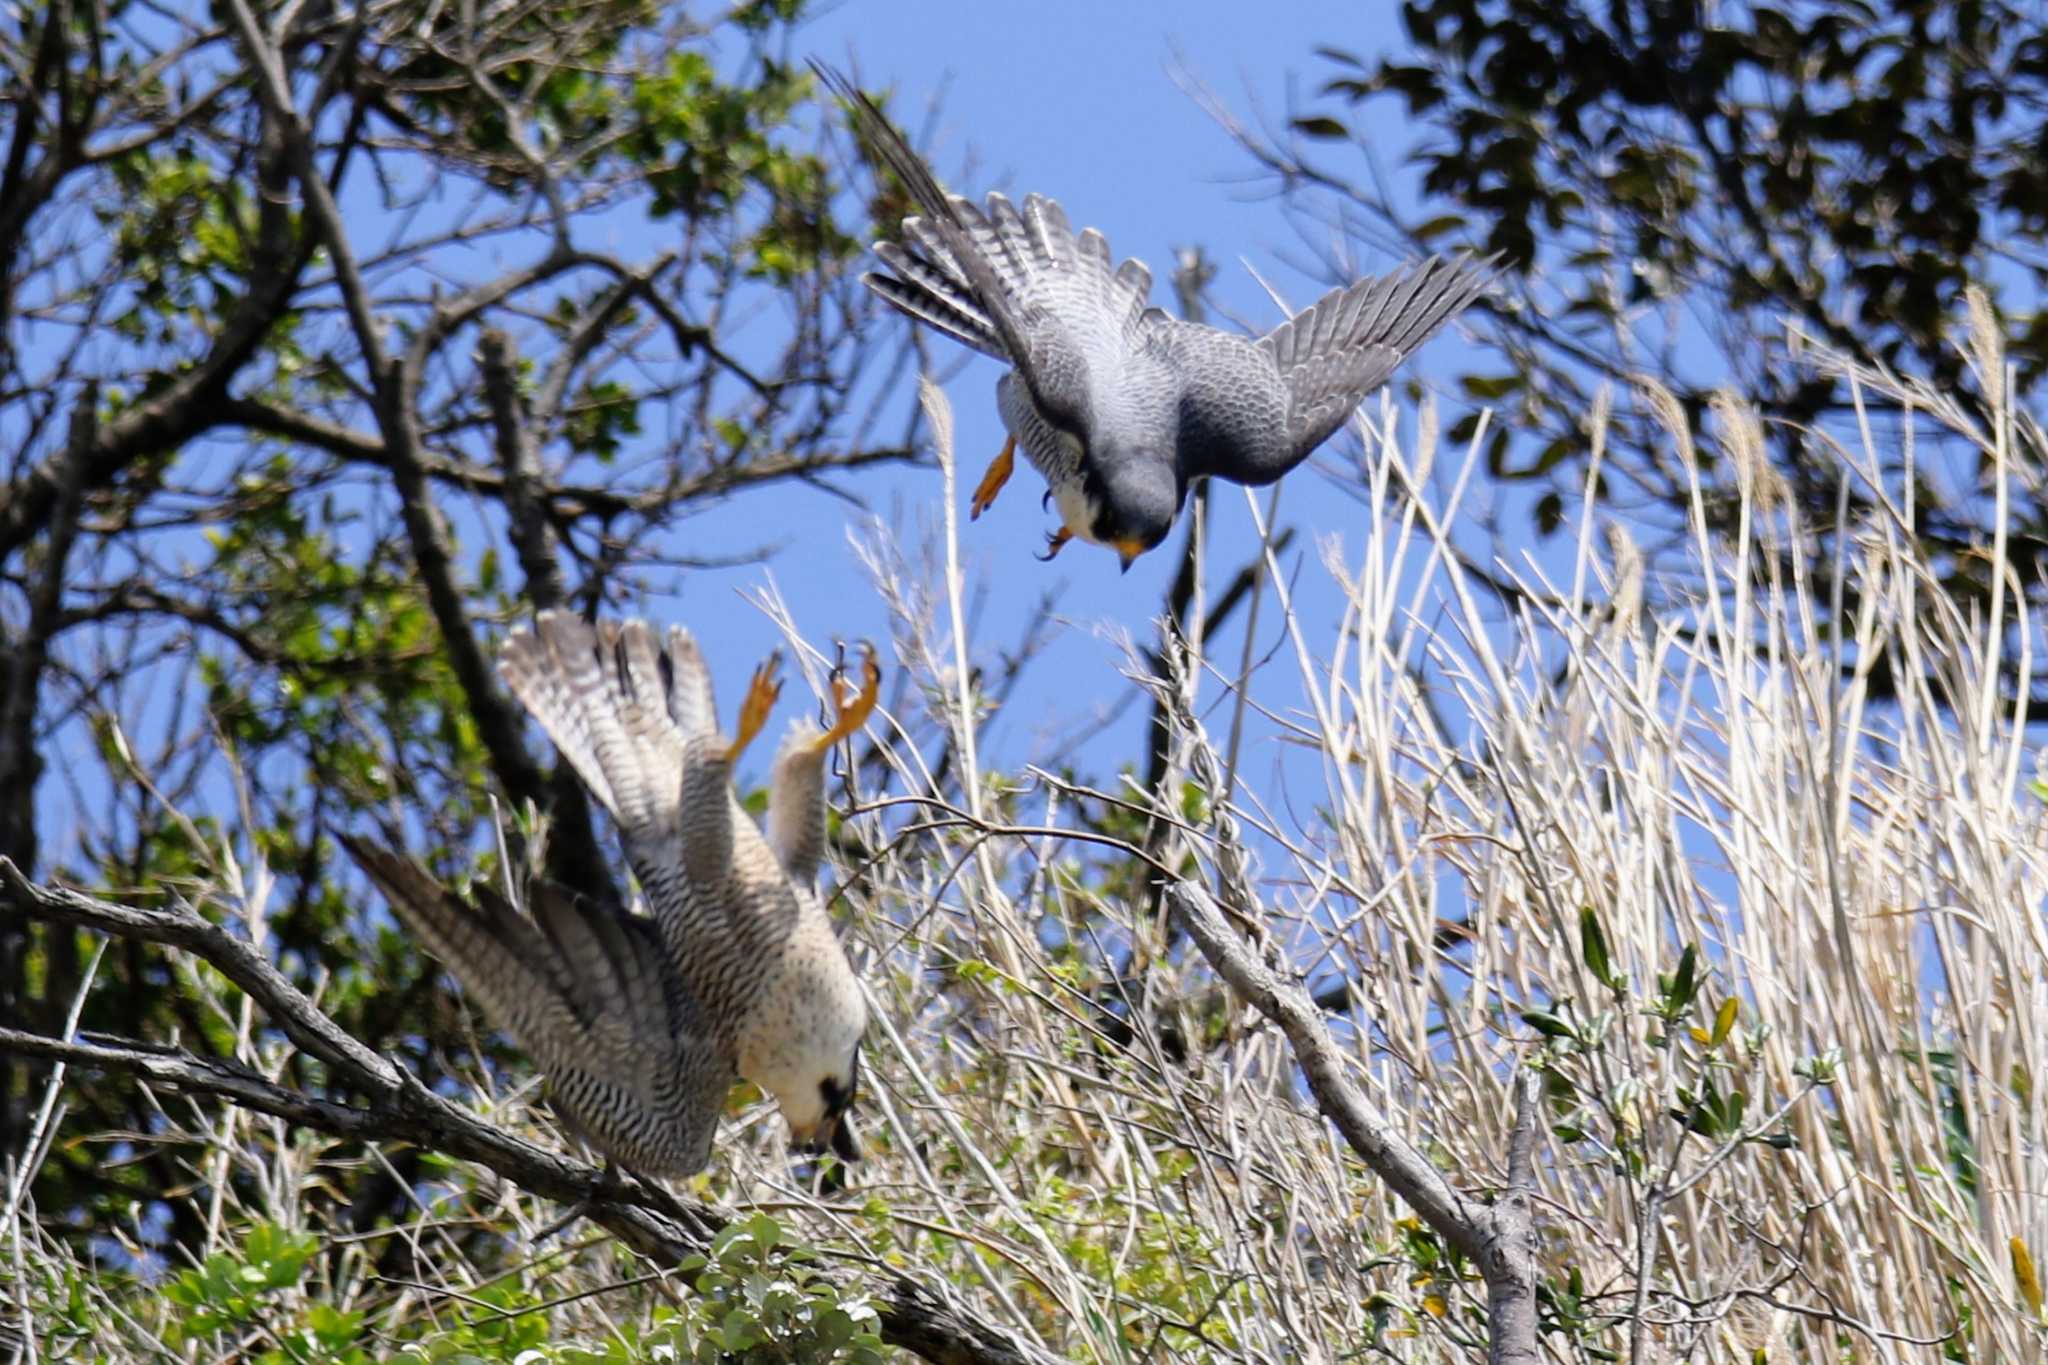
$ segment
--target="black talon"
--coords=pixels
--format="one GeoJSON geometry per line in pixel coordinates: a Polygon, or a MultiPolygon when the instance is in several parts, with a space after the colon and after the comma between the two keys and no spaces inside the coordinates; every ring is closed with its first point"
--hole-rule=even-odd
{"type": "Polygon", "coordinates": [[[1041,562],[1048,562],[1074,537],[1073,532],[1062,526],[1059,530],[1047,534],[1047,548],[1044,554],[1037,556],[1041,562]]]}

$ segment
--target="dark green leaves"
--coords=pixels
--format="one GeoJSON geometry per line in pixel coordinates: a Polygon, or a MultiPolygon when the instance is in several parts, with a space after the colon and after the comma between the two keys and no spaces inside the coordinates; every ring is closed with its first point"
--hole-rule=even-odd
{"type": "Polygon", "coordinates": [[[1594,909],[1589,905],[1581,908],[1580,921],[1583,961],[1595,980],[1618,995],[1626,989],[1628,979],[1613,966],[1604,932],[1594,909]]]}
{"type": "Polygon", "coordinates": [[[1723,1095],[1709,1074],[1696,1091],[1685,1087],[1679,1087],[1678,1096],[1685,1107],[1673,1111],[1672,1117],[1684,1123],[1688,1131],[1714,1140],[1730,1140],[1741,1135],[1747,1098],[1743,1091],[1735,1090],[1723,1095]]]}
{"type": "MultiPolygon", "coordinates": [[[[2048,276],[2033,247],[2048,224],[2048,57],[2035,8],[2010,2],[1937,6],[1921,0],[1827,0],[1794,6],[1733,7],[1536,0],[1406,0],[1398,9],[1406,36],[1375,63],[1346,48],[1321,48],[1324,98],[1293,121],[1298,143],[1282,161],[1292,193],[1361,209],[1417,251],[1464,245],[1500,250],[1530,275],[1530,303],[1499,336],[1511,373],[1488,360],[1464,386],[1475,401],[1524,398],[1510,449],[1488,460],[1497,478],[1546,480],[1575,494],[1589,446],[1582,426],[1596,386],[1651,366],[1674,391],[1731,381],[1758,402],[1773,433],[1826,421],[1847,402],[1842,387],[1784,362],[1788,318],[1860,364],[1908,370],[1972,403],[1978,388],[1947,336],[1971,280],[1990,286],[2023,391],[2048,372],[2048,318],[2029,304],[2048,276]],[[1414,127],[1411,183],[1389,190],[1344,145],[1366,126],[1355,105],[1392,95],[1414,127]],[[1565,458],[1528,459],[1521,445],[1565,458]]],[[[1647,494],[1648,516],[1686,516],[1687,491],[1657,467],[1654,434],[1622,425],[1609,429],[1609,461],[1647,494]]],[[[1995,576],[1969,569],[1987,536],[1980,510],[1956,507],[1919,528],[1954,587],[1979,596],[1995,576]]],[[[1774,438],[1768,453],[1807,505],[1832,505],[1837,470],[1796,440],[1774,438]]],[[[2017,516],[2029,546],[2048,534],[2048,501],[2027,497],[2017,516]]],[[[1542,531],[1577,525],[1570,508],[1536,505],[1542,531]]]]}
{"type": "Polygon", "coordinates": [[[1568,1021],[1556,1013],[1539,1009],[1520,1012],[1519,1018],[1527,1025],[1547,1038],[1562,1039],[1577,1039],[1577,1031],[1568,1021]]]}
{"type": "Polygon", "coordinates": [[[1319,116],[1294,119],[1291,124],[1294,130],[1306,136],[1321,139],[1343,139],[1350,135],[1348,127],[1332,117],[1319,116]]]}
{"type": "Polygon", "coordinates": [[[1695,945],[1688,944],[1682,951],[1675,971],[1668,976],[1659,975],[1659,997],[1654,1010],[1668,1023],[1676,1023],[1690,1007],[1701,985],[1698,975],[1698,951],[1695,945]]]}

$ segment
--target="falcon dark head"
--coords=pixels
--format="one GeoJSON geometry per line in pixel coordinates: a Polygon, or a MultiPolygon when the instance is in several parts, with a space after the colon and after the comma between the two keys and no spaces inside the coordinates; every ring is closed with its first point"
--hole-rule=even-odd
{"type": "Polygon", "coordinates": [[[1139,555],[1158,546],[1170,534],[1184,499],[1185,482],[1174,462],[1142,451],[1128,453],[1112,448],[1098,451],[1086,467],[1081,482],[1083,500],[1088,516],[1088,538],[1115,550],[1125,571],[1139,555]]]}
{"type": "Polygon", "coordinates": [[[844,1162],[860,1161],[861,1155],[850,1121],[851,1110],[857,1093],[860,1062],[859,1048],[857,1044],[841,1075],[828,1075],[819,1082],[818,1092],[822,1110],[822,1119],[805,1135],[792,1123],[792,1149],[817,1156],[829,1149],[844,1162]]]}

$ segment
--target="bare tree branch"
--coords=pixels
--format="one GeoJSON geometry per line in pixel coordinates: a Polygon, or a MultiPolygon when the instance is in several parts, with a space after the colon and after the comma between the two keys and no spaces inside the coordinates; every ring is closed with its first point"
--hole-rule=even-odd
{"type": "Polygon", "coordinates": [[[59,887],[42,887],[28,880],[11,861],[0,857],[0,883],[10,907],[44,921],[89,929],[125,939],[184,949],[209,962],[267,1012],[297,1047],[334,1067],[360,1087],[374,1093],[391,1093],[402,1083],[400,1070],[339,1028],[252,945],[194,913],[125,906],[59,887]]]}
{"type": "MultiPolygon", "coordinates": [[[[168,373],[160,389],[137,400],[101,426],[83,468],[83,487],[102,488],[138,458],[169,450],[211,427],[233,377],[248,363],[296,289],[311,246],[295,243],[291,209],[283,190],[289,175],[266,125],[264,148],[258,159],[258,227],[250,249],[249,286],[199,362],[168,373]]],[[[19,549],[45,525],[66,484],[65,456],[59,451],[0,492],[0,559],[19,549]]]]}
{"type": "Polygon", "coordinates": [[[479,340],[483,384],[491,411],[498,455],[504,474],[504,493],[511,540],[525,575],[525,593],[538,612],[560,606],[568,597],[554,553],[552,534],[539,498],[537,461],[518,392],[512,339],[499,328],[484,328],[479,340]]]}
{"type": "MultiPolygon", "coordinates": [[[[922,453],[910,445],[843,451],[786,451],[756,455],[743,462],[710,468],[659,487],[632,492],[598,485],[550,481],[536,475],[536,488],[556,519],[653,515],[667,508],[785,480],[853,471],[880,464],[917,462],[922,453]]],[[[253,398],[225,399],[216,412],[222,423],[294,440],[341,457],[390,470],[396,465],[381,438],[253,398]]],[[[426,475],[435,482],[500,499],[509,497],[504,473],[427,454],[419,461],[426,475]]]]}

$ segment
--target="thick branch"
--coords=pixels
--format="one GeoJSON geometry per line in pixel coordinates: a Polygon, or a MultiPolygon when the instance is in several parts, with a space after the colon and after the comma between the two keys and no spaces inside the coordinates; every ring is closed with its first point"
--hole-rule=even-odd
{"type": "Polygon", "coordinates": [[[58,887],[43,887],[30,882],[12,862],[0,857],[0,899],[11,909],[48,922],[85,928],[122,938],[185,949],[206,960],[264,1009],[297,1047],[335,1067],[366,1091],[388,1091],[399,1085],[399,1070],[335,1024],[250,944],[194,913],[125,906],[58,887]]]}
{"type": "Polygon", "coordinates": [[[1190,936],[1215,971],[1285,1034],[1321,1111],[1330,1119],[1347,1142],[1434,1230],[1476,1262],[1483,1251],[1486,1209],[1452,1187],[1422,1153],[1409,1145],[1392,1122],[1371,1103],[1348,1076],[1345,1056],[1327,1030],[1322,1014],[1300,986],[1283,980],[1257,957],[1248,943],[1230,928],[1223,909],[1205,887],[1178,880],[1168,887],[1168,896],[1190,936]]]}
{"type": "MultiPolygon", "coordinates": [[[[503,471],[504,501],[511,540],[525,576],[526,595],[537,612],[559,607],[567,597],[545,508],[539,463],[518,389],[511,338],[497,328],[485,328],[479,344],[483,381],[496,432],[496,448],[503,471]]],[[[569,885],[593,888],[608,885],[611,878],[600,852],[584,787],[566,763],[558,763],[547,785],[558,833],[549,851],[553,876],[569,885]]]]}
{"type": "Polygon", "coordinates": [[[71,6],[60,3],[48,6],[34,65],[26,85],[7,101],[14,109],[15,123],[11,145],[0,175],[0,369],[5,369],[14,332],[13,292],[18,273],[17,259],[34,215],[53,197],[64,176],[81,163],[79,140],[68,127],[53,129],[41,158],[30,168],[30,155],[47,120],[42,105],[44,92],[53,85],[61,89],[70,78],[66,68],[66,36],[72,22],[71,6]]]}
{"type": "Polygon", "coordinates": [[[513,344],[509,336],[498,328],[485,328],[479,339],[482,377],[495,431],[495,446],[504,477],[504,499],[510,537],[525,576],[525,594],[538,612],[558,607],[566,600],[566,591],[554,553],[550,528],[539,495],[538,463],[518,392],[513,344]]]}
{"type": "Polygon", "coordinates": [[[1480,1264],[1488,1287],[1490,1358],[1496,1365],[1534,1365],[1540,1358],[1537,1346],[1538,1310],[1535,1272],[1538,1241],[1530,1206],[1536,1189],[1534,1154],[1540,1081],[1536,1072],[1524,1069],[1517,1073],[1514,1088],[1516,1107],[1510,1136],[1507,1186],[1493,1204],[1480,1264]]]}
{"type": "Polygon", "coordinates": [[[0,657],[0,677],[4,677],[4,692],[0,692],[0,803],[0,854],[33,869],[38,849],[33,795],[44,766],[35,734],[50,643],[63,624],[62,604],[67,562],[78,533],[81,513],[81,490],[97,430],[98,384],[86,383],[76,398],[57,482],[58,493],[38,575],[31,590],[28,624],[0,657]]]}
{"type": "MultiPolygon", "coordinates": [[[[415,343],[403,363],[388,358],[374,306],[333,193],[318,171],[311,134],[292,100],[281,52],[261,31],[245,0],[226,2],[256,75],[256,87],[267,113],[280,130],[314,232],[327,248],[337,283],[370,379],[378,423],[389,456],[400,509],[429,604],[449,652],[450,662],[500,781],[515,800],[545,799],[544,775],[525,747],[520,719],[497,686],[465,610],[447,527],[431,497],[423,464],[416,408],[426,337],[415,343]]],[[[470,292],[473,299],[507,287],[503,281],[470,292]]]]}
{"type": "Polygon", "coordinates": [[[306,211],[318,235],[329,248],[331,263],[359,346],[371,371],[381,377],[387,366],[383,345],[369,303],[369,295],[346,236],[338,206],[316,163],[311,136],[293,101],[281,51],[266,39],[244,0],[227,0],[227,8],[249,57],[260,101],[280,134],[288,161],[300,182],[306,211]]]}

